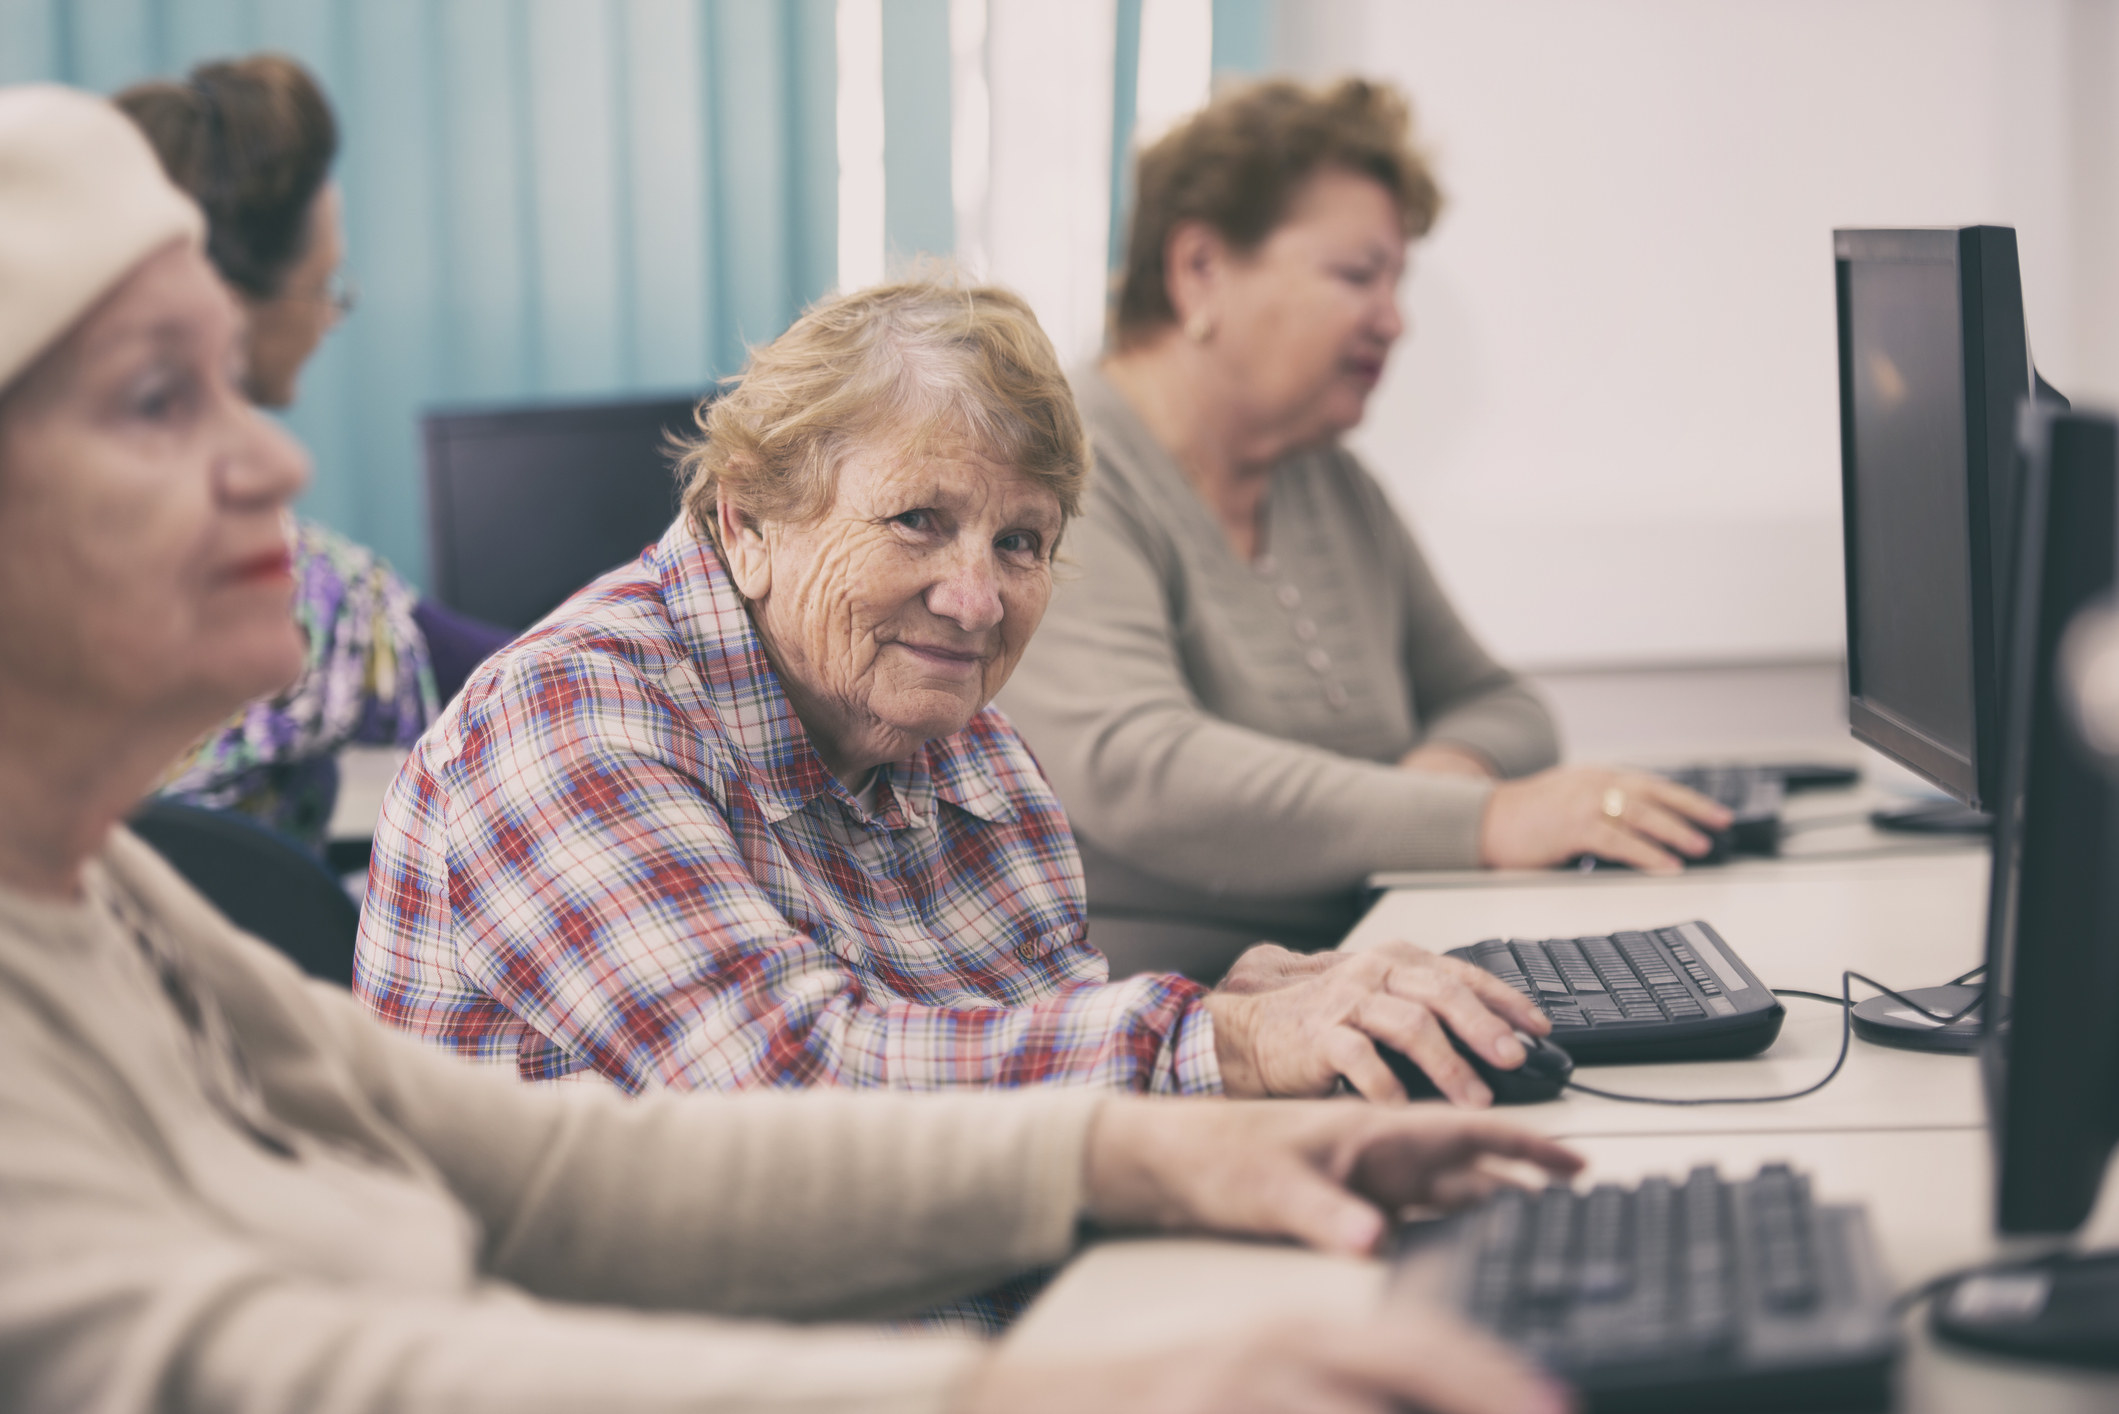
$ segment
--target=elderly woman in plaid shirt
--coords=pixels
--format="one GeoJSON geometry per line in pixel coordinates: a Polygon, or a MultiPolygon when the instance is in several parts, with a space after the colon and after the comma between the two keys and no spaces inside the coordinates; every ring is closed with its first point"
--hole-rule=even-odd
{"type": "Polygon", "coordinates": [[[595,1073],[628,1090],[829,1085],[920,1089],[1062,1083],[1144,1091],[1266,1096],[1329,1095],[1343,1082],[1376,1101],[1405,1098],[1376,1045],[1406,1053],[1458,1104],[1491,1098],[1444,1028],[1503,1068],[1522,1062],[1521,1032],[1547,1029],[1526,1000],[1476,968],[1405,945],[1346,958],[1256,947],[1214,991],[1172,974],[1113,980],[1086,927],[1082,868],[1061,806],[1009,721],[989,706],[1039,625],[1086,478],[1086,439],[1055,353],[1024,303],[1008,292],[915,282],[871,289],[824,302],[755,355],[737,387],[704,410],[681,516],[639,562],[603,577],[482,668],[418,745],[389,792],[376,838],[356,971],[356,994],[386,1021],[535,1081],[595,1073]]]}

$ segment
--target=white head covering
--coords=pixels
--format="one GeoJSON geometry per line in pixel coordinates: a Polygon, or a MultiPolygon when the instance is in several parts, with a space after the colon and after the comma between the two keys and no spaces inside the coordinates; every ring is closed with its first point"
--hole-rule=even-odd
{"type": "Polygon", "coordinates": [[[0,87],[0,390],[7,385],[145,258],[175,240],[202,241],[205,224],[199,208],[167,179],[150,145],[132,122],[109,102],[83,92],[54,85],[0,87]]]}

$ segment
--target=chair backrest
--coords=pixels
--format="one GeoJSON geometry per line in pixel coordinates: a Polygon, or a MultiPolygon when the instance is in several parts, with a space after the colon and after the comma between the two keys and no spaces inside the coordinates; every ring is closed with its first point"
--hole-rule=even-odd
{"type": "Polygon", "coordinates": [[[679,498],[665,435],[694,433],[695,395],[613,403],[523,406],[429,413],[424,420],[431,594],[456,611],[517,631],[528,628],[589,580],[630,560],[661,536],[675,514],[679,498]]]}
{"type": "Polygon", "coordinates": [[[247,817],[159,798],[148,801],[129,821],[129,827],[161,855],[235,925],[273,945],[311,975],[350,988],[360,912],[337,878],[292,840],[247,817]]]}

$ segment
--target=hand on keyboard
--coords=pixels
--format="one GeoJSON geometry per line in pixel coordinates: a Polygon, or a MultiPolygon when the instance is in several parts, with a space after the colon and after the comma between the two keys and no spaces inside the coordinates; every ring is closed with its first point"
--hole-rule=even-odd
{"type": "Polygon", "coordinates": [[[1100,1106],[1088,1134],[1083,1215],[1105,1229],[1214,1233],[1240,1237],[1295,1240],[1322,1251],[1361,1256],[1373,1251],[1391,1226],[1386,1216],[1410,1208],[1456,1210],[1512,1186],[1495,1166],[1529,1167],[1564,1182],[1581,1169],[1582,1159],[1561,1143],[1495,1117],[1426,1106],[1381,1107],[1334,1102],[1250,1102],[1113,1096],[1100,1106]]]}
{"type": "MultiPolygon", "coordinates": [[[[1508,1187],[1492,1168],[1496,1160],[1532,1165],[1563,1181],[1579,1171],[1581,1159],[1552,1140],[1494,1119],[1433,1108],[1388,1108],[1331,1103],[1250,1103],[1113,1096],[1100,1105],[1089,1133],[1084,1214],[1103,1227],[1296,1238],[1329,1252],[1370,1253],[1387,1230],[1386,1210],[1463,1208],[1508,1187]]],[[[960,1410],[1012,1414],[1093,1410],[1109,1414],[1296,1414],[1306,1410],[1387,1412],[1412,1406],[1442,1414],[1566,1414],[1571,1399],[1492,1338],[1436,1306],[1395,1305],[1326,1322],[1288,1317],[1249,1329],[1217,1328],[1214,1339],[1159,1350],[1137,1342],[1120,1358],[1070,1348],[1044,1357],[1003,1341],[968,1383],[960,1410]]]]}
{"type": "Polygon", "coordinates": [[[1378,1042],[1409,1058],[1455,1103],[1478,1106],[1491,1103],[1492,1093],[1451,1044],[1451,1031],[1502,1070],[1520,1066],[1525,1054],[1513,1034],[1518,1029],[1543,1037],[1552,1024],[1531,998],[1482,968],[1402,942],[1355,953],[1298,954],[1270,944],[1252,949],[1240,957],[1222,984],[1206,998],[1226,1093],[1236,1097],[1327,1096],[1343,1081],[1370,1100],[1403,1101],[1407,1092],[1375,1049],[1378,1042]]]}
{"type": "Polygon", "coordinates": [[[1711,841],[1695,827],[1722,829],[1732,821],[1729,809],[1669,779],[1648,773],[1589,766],[1567,766],[1495,786],[1481,824],[1481,863],[1494,868],[1546,868],[1587,853],[1654,873],[1672,873],[1682,869],[1681,856],[1697,858],[1709,852],[1711,841]]]}

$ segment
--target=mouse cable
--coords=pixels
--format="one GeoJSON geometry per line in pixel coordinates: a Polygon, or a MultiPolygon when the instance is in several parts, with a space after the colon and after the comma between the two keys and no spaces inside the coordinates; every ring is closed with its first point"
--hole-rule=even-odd
{"type": "MultiPolygon", "coordinates": [[[[1687,1098],[1644,1096],[1609,1091],[1568,1080],[1563,1088],[1614,1101],[1684,1107],[1723,1104],[1756,1104],[1782,1102],[1808,1096],[1825,1088],[1840,1072],[1849,1054],[1852,1034],[1852,985],[1856,980],[1946,1026],[1959,1020],[1981,1005],[1983,991],[1955,1013],[1936,1012],[1850,968],[1842,973],[1842,994],[1837,997],[1792,989],[1775,989],[1775,994],[1816,1000],[1842,1007],[1842,1026],[1838,1054],[1830,1069],[1816,1082],[1797,1090],[1772,1095],[1687,1098]]],[[[1963,976],[1968,979],[1984,969],[1975,969],[1963,976]]]]}
{"type": "MultiPolygon", "coordinates": [[[[1947,1025],[1965,1016],[1984,1000],[1984,990],[1967,1005],[1956,1012],[1947,1014],[1932,1010],[1891,989],[1857,973],[1855,978],[1877,988],[1880,993],[1943,1025],[1947,1025]]],[[[1841,997],[1794,988],[1770,988],[1776,996],[1804,998],[1838,1006],[1849,1005],[1848,1001],[1841,997]]],[[[1983,963],[1941,985],[1948,986],[1964,986],[1987,971],[1987,965],[1983,963]]]]}

